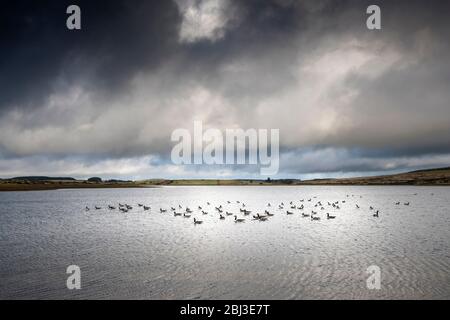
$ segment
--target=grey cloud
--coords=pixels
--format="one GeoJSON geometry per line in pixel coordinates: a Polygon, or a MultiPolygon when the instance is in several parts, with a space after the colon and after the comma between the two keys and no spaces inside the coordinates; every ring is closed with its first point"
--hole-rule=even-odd
{"type": "MultiPolygon", "coordinates": [[[[157,157],[160,169],[167,163],[171,147],[170,134],[177,127],[191,128],[194,119],[221,129],[236,125],[245,128],[280,128],[282,153],[281,171],[286,173],[374,171],[444,164],[450,151],[450,115],[448,86],[450,78],[448,34],[450,23],[445,14],[450,10],[448,1],[381,1],[383,27],[382,31],[368,31],[365,26],[365,9],[372,1],[229,1],[219,13],[227,15],[219,37],[202,36],[189,41],[179,41],[184,15],[175,2],[78,1],[82,8],[84,29],[77,34],[65,30],[65,1],[27,1],[9,2],[0,19],[0,38],[9,50],[0,51],[0,151],[4,158],[17,159],[39,156],[52,159],[68,157],[90,165],[104,160],[137,159],[150,155],[157,157]],[[327,153],[299,152],[305,149],[332,150],[327,153]],[[333,154],[333,166],[324,155],[333,154]]],[[[240,175],[253,174],[252,168],[234,168],[240,175]]],[[[208,169],[198,167],[197,174],[207,174],[208,169]]]]}

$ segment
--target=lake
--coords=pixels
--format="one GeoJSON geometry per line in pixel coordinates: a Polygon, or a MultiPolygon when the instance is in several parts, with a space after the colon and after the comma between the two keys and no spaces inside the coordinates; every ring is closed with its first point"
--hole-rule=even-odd
{"type": "Polygon", "coordinates": [[[450,187],[376,186],[301,186],[271,187],[203,186],[199,187],[171,187],[136,189],[95,189],[0,193],[0,299],[6,299],[450,299],[450,187]],[[78,265],[81,270],[81,290],[69,290],[66,286],[68,265],[78,265]],[[367,283],[369,266],[377,266],[380,271],[380,289],[369,289],[367,283]],[[267,210],[275,215],[265,221],[253,220],[252,215],[267,210]],[[108,204],[117,207],[119,202],[134,207],[126,213],[108,209],[108,204]],[[171,206],[178,212],[185,212],[186,205],[193,210],[192,217],[174,216],[171,206]],[[301,215],[317,211],[318,222],[301,215]],[[235,224],[234,216],[226,215],[226,211],[234,213],[245,222],[235,224]],[[252,213],[244,216],[242,202],[252,213]],[[215,207],[223,207],[223,221],[215,207]],[[147,212],[137,204],[152,206],[147,212]],[[194,216],[204,222],[198,225],[193,222],[194,216]],[[337,218],[327,220],[326,212],[337,218]],[[202,214],[199,206],[209,214],[202,214]],[[379,209],[379,218],[373,216],[379,209]]]}

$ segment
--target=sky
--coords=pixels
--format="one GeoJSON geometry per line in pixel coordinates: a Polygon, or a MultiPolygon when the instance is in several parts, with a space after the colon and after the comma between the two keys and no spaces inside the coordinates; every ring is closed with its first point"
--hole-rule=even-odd
{"type": "Polygon", "coordinates": [[[450,32],[450,1],[280,0],[266,1],[208,0],[164,1],[72,0],[5,0],[0,11],[0,178],[28,175],[39,175],[135,179],[158,178],[261,178],[259,167],[254,165],[176,165],[171,160],[171,133],[178,128],[192,129],[194,121],[201,121],[206,128],[280,129],[280,165],[278,174],[271,178],[302,178],[345,177],[399,172],[450,165],[450,32]],[[381,30],[368,30],[366,7],[376,3],[381,9],[381,30]],[[68,30],[66,8],[74,3],[81,8],[81,30],[68,30]]]}

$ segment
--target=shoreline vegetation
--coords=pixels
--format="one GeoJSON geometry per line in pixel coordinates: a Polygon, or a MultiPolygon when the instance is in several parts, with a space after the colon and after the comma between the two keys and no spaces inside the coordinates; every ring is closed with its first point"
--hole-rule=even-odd
{"type": "Polygon", "coordinates": [[[85,180],[78,180],[68,177],[45,177],[39,176],[19,177],[8,179],[0,179],[0,191],[26,191],[49,190],[65,189],[102,188],[145,188],[163,186],[290,186],[313,185],[331,185],[335,186],[340,185],[404,185],[427,186],[450,186],[450,167],[433,169],[422,170],[390,175],[333,179],[315,179],[311,180],[289,179],[266,179],[262,180],[254,179],[239,179],[231,180],[221,179],[194,179],[190,180],[184,179],[177,180],[163,179],[153,179],[137,181],[111,180],[105,180],[95,177],[85,180]]]}

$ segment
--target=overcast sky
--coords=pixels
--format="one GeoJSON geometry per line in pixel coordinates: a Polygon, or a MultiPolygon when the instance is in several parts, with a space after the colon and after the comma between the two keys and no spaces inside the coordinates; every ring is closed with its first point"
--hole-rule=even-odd
{"type": "Polygon", "coordinates": [[[192,129],[194,120],[201,120],[205,126],[213,128],[253,128],[280,129],[280,170],[278,176],[300,178],[354,176],[450,165],[450,1],[279,0],[275,1],[189,0],[163,1],[5,0],[0,11],[0,178],[27,175],[45,175],[139,179],[147,178],[226,177],[259,177],[259,168],[254,166],[179,166],[171,163],[170,153],[174,143],[169,140],[175,128],[192,129]],[[82,31],[69,31],[66,27],[66,7],[78,3],[82,12],[82,31]],[[368,30],[366,8],[371,4],[380,5],[382,15],[382,30],[368,30]]]}

